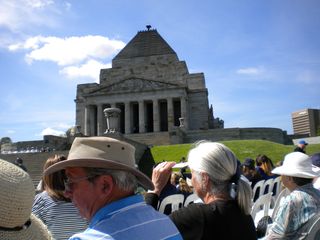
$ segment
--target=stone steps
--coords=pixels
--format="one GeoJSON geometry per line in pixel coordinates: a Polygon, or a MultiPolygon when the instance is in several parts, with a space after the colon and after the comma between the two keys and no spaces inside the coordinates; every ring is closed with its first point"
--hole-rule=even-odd
{"type": "Polygon", "coordinates": [[[0,159],[7,160],[5,161],[14,162],[18,156],[22,159],[23,159],[23,163],[26,167],[30,176],[35,187],[37,186],[42,176],[43,168],[43,167],[45,163],[48,158],[53,156],[56,154],[63,155],[67,155],[69,151],[56,151],[54,152],[33,153],[12,154],[0,154],[0,159]]]}
{"type": "Polygon", "coordinates": [[[170,136],[168,132],[152,132],[154,133],[149,133],[131,134],[125,134],[124,136],[135,141],[146,144],[147,145],[169,145],[170,143],[170,136]]]}

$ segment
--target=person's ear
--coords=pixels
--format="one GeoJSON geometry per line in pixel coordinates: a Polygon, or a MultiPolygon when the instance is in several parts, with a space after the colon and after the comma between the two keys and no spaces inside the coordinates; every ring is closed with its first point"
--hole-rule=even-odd
{"type": "Polygon", "coordinates": [[[209,181],[209,177],[207,173],[202,172],[201,174],[202,176],[201,181],[202,179],[202,184],[203,186],[207,186],[209,181]]]}
{"type": "Polygon", "coordinates": [[[99,182],[101,190],[104,194],[108,194],[113,190],[114,184],[112,177],[109,175],[104,175],[100,176],[99,182]]]}

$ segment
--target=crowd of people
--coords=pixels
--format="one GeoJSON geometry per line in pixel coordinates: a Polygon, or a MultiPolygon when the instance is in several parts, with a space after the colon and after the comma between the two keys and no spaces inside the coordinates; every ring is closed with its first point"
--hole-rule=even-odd
{"type": "MultiPolygon", "coordinates": [[[[175,162],[163,161],[153,168],[151,179],[135,167],[135,148],[126,142],[106,137],[78,137],[74,141],[67,157],[55,155],[46,160],[40,187],[35,196],[35,190],[26,168],[21,166],[17,161],[13,164],[0,159],[0,187],[2,191],[0,198],[0,239],[40,240],[44,239],[69,240],[93,239],[188,239],[192,240],[221,239],[257,239],[257,228],[250,214],[254,198],[252,190],[257,182],[281,176],[282,183],[290,192],[280,204],[274,218],[268,227],[264,239],[291,239],[295,235],[304,236],[307,224],[316,216],[320,215],[320,153],[309,156],[304,152],[297,150],[287,154],[279,166],[274,166],[272,160],[267,156],[262,154],[253,159],[248,157],[241,163],[230,149],[222,143],[206,141],[196,142],[183,161],[185,165],[177,171],[175,162]],[[173,211],[167,209],[163,214],[157,210],[162,200],[171,194],[183,194],[186,199],[191,194],[196,194],[200,201],[173,211]],[[135,191],[141,186],[146,192],[135,191]]],[[[304,142],[303,151],[308,143],[304,142]]]]}

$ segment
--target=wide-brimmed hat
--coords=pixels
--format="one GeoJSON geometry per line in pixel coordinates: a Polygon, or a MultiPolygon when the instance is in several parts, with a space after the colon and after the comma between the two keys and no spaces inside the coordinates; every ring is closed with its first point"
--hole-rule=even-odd
{"type": "Polygon", "coordinates": [[[288,154],[287,154],[284,159],[282,166],[276,168],[272,170],[272,173],[280,175],[292,176],[294,177],[309,178],[313,178],[318,176],[318,173],[313,170],[312,167],[311,157],[303,153],[299,152],[293,152],[288,154]]]}
{"type": "Polygon", "coordinates": [[[135,167],[135,148],[130,143],[107,137],[76,137],[72,145],[67,160],[59,162],[51,166],[44,171],[45,175],[70,167],[81,167],[102,168],[127,171],[136,176],[138,182],[146,189],[154,189],[153,184],[149,178],[135,167]]]}
{"type": "Polygon", "coordinates": [[[0,159],[0,192],[1,190],[0,199],[0,239],[21,240],[43,240],[52,239],[48,230],[41,220],[34,216],[31,212],[35,194],[35,190],[30,177],[25,171],[13,164],[0,159]]]}

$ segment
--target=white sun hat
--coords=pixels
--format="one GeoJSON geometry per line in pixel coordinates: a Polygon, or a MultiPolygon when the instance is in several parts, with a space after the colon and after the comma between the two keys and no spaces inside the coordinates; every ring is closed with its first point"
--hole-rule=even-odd
{"type": "Polygon", "coordinates": [[[276,168],[272,170],[272,173],[280,175],[305,178],[314,178],[319,176],[319,173],[318,173],[313,170],[311,158],[307,155],[303,153],[299,152],[294,152],[287,154],[284,159],[282,166],[276,168]]]}

